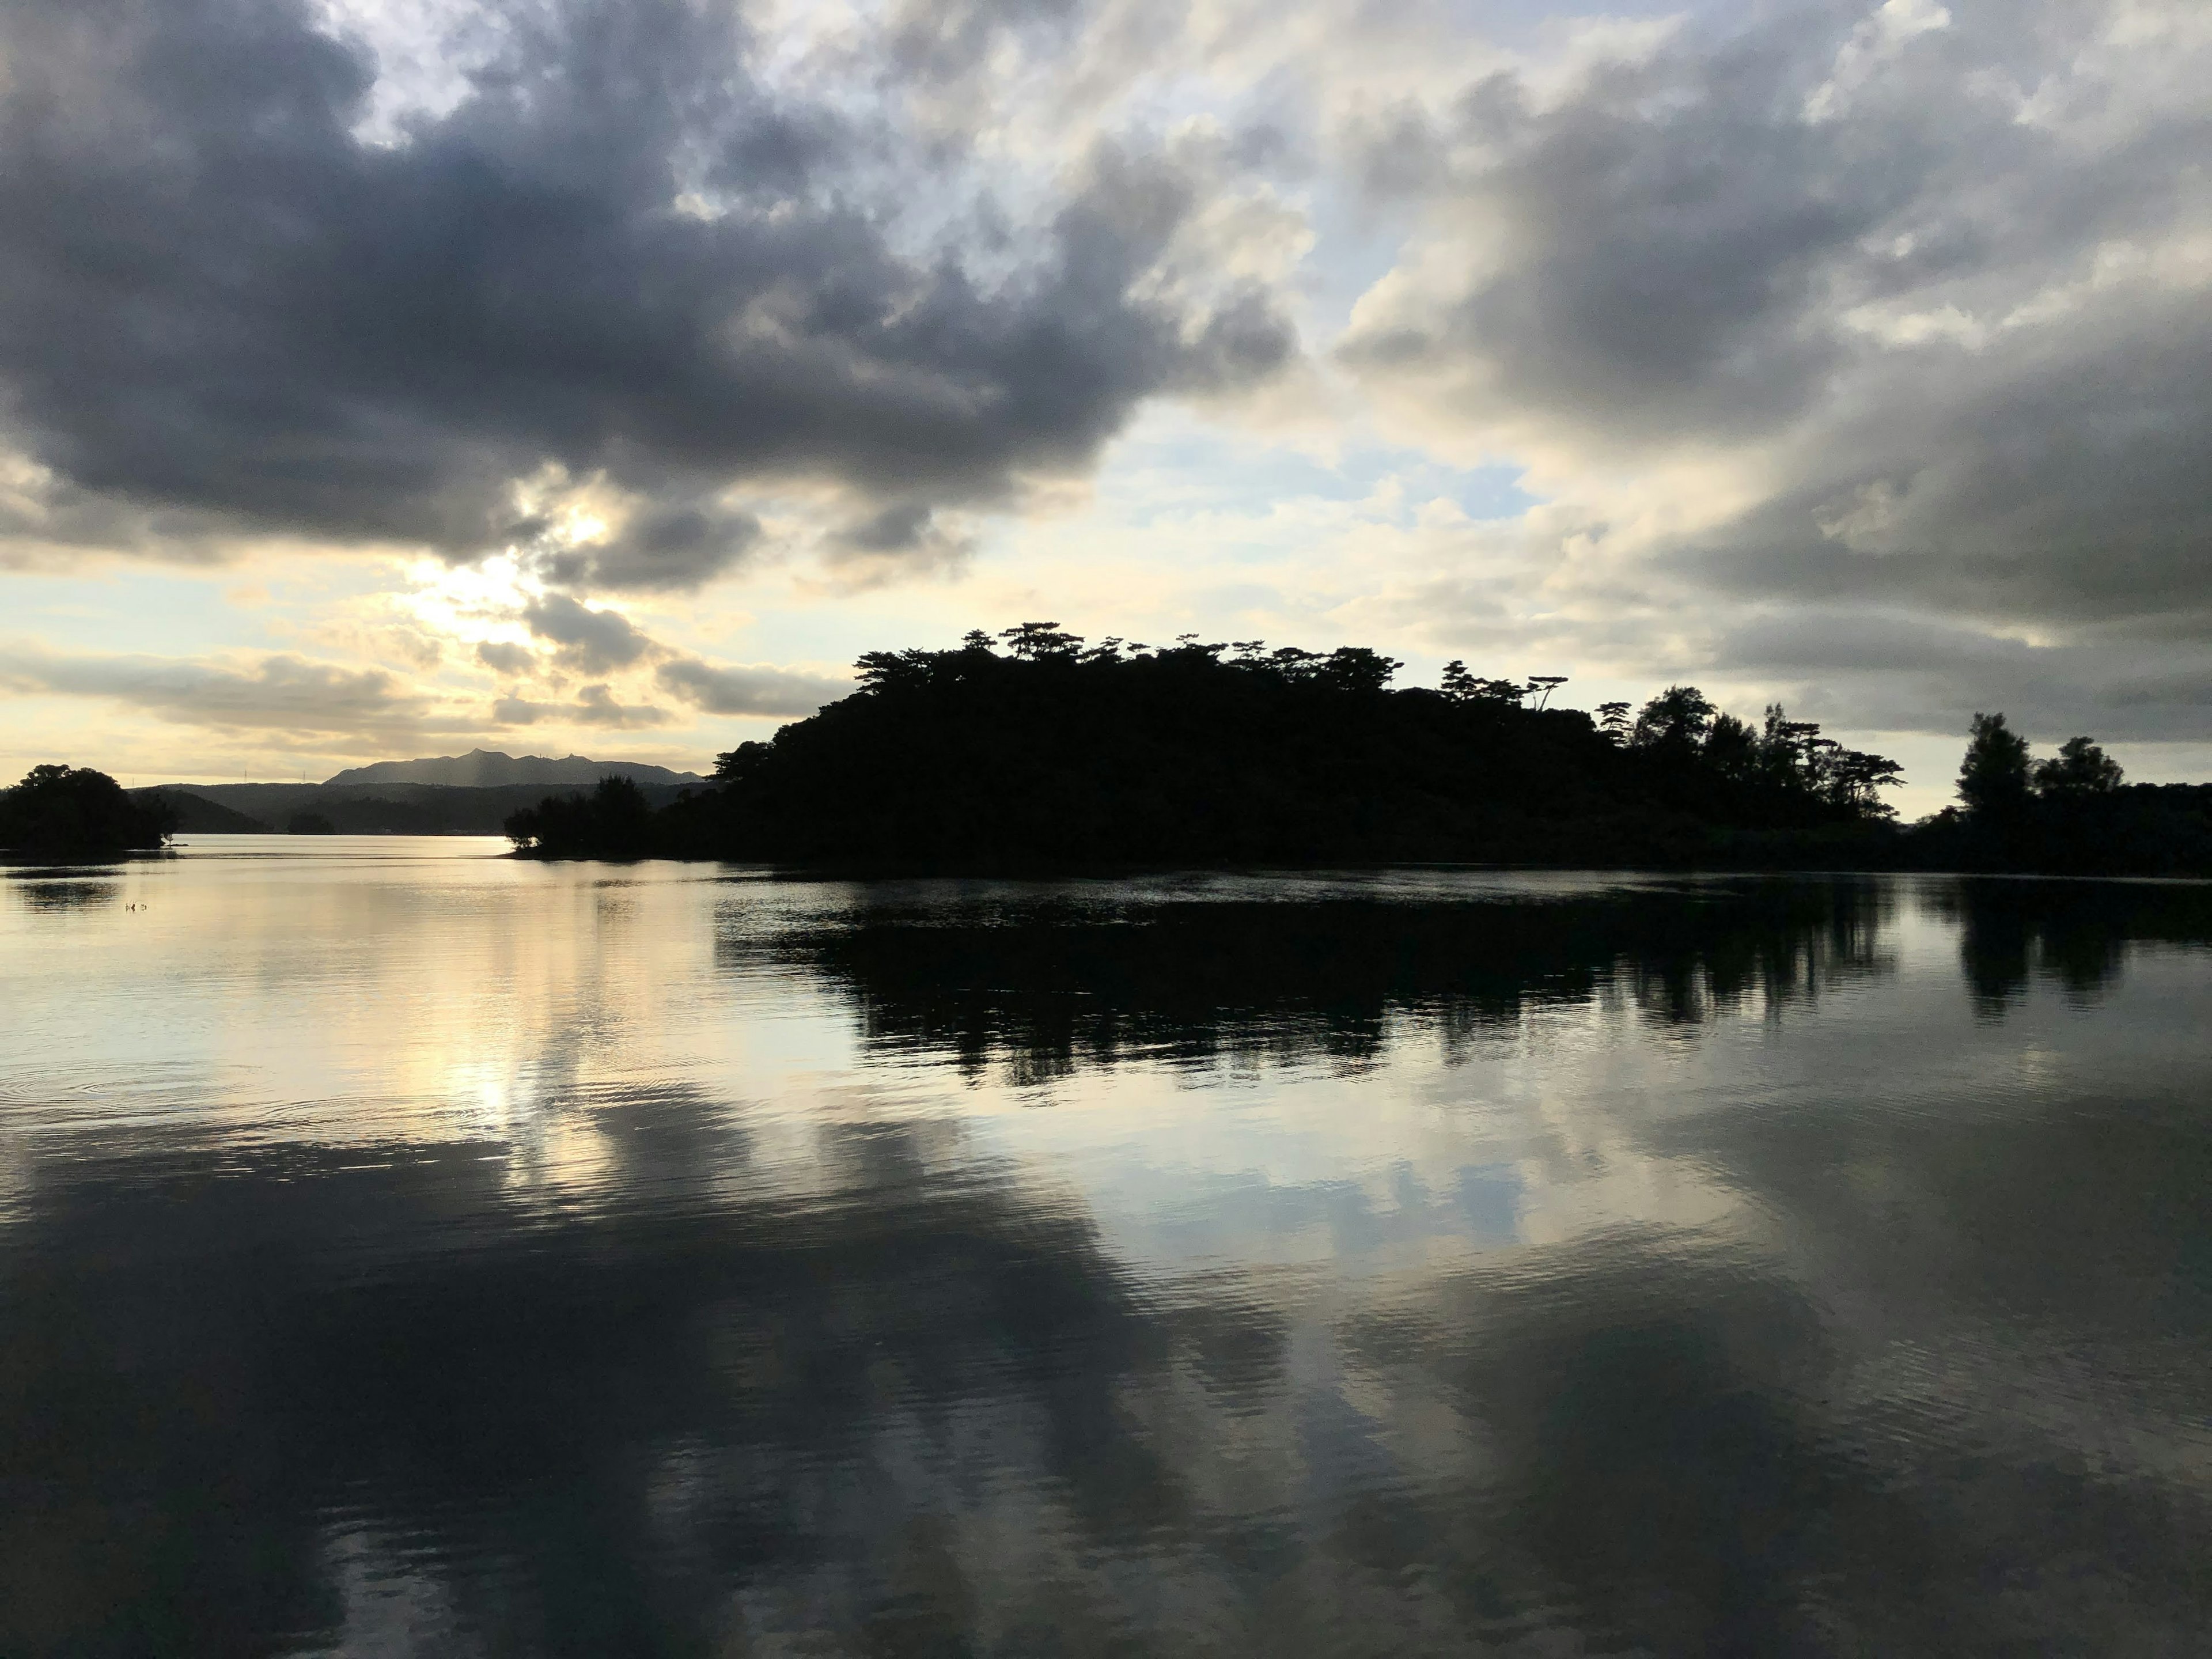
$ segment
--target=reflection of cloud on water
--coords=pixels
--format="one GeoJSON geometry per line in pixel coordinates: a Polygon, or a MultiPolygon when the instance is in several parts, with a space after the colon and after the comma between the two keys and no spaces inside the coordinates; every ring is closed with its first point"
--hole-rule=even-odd
{"type": "MultiPolygon", "coordinates": [[[[1166,1285],[1129,1273],[1079,1218],[1033,1206],[1008,1180],[936,1181],[933,1150],[879,1126],[850,1155],[851,1203],[667,1206],[654,1189],[565,1220],[515,1207],[496,1169],[460,1154],[350,1169],[304,1149],[266,1169],[140,1159],[43,1171],[33,1241],[0,1269],[15,1323],[6,1465],[28,1501],[7,1520],[0,1637],[20,1651],[64,1629],[98,1644],[111,1620],[241,1650],[265,1631],[357,1651],[378,1639],[586,1654],[714,1644],[858,1652],[925,1649],[1419,1653],[1569,1638],[1661,1651],[1916,1650],[1958,1629],[2065,1645],[2182,1644],[2204,1613],[2184,1546],[2208,1518],[2203,1492],[2106,1461],[2054,1460],[2036,1419],[1997,1441],[1990,1382],[1914,1389],[1893,1340],[1835,1315],[1820,1274],[1694,1229],[1624,1226],[1554,1245],[1506,1248],[1346,1293],[1297,1269],[1226,1266],[1166,1285]],[[2125,1546],[2124,1568],[2048,1574],[1993,1602],[1986,1588],[2021,1559],[2099,1559],[2100,1538],[2125,1546]]],[[[1805,1167],[1752,1133],[1720,1147],[1741,1176],[1805,1167]]],[[[1975,1306],[1978,1262],[1922,1299],[1975,1306]]],[[[2124,1304],[2105,1313],[2108,1336],[2143,1334],[2124,1304]]],[[[1972,1228],[1972,1204],[1921,1212],[1972,1228]]]]}

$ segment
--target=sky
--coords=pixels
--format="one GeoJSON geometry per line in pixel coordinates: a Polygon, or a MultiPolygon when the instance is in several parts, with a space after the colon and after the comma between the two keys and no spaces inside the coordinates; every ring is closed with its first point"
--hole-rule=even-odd
{"type": "Polygon", "coordinates": [[[854,656],[1047,619],[1087,637],[1379,647],[1426,684],[1455,657],[1484,675],[1566,674],[1573,707],[1690,684],[1743,715],[1771,703],[1906,763],[1908,817],[1944,805],[1970,714],[2000,708],[2043,749],[2087,732],[2144,781],[2212,776],[2212,9],[2197,0],[1792,0],[1593,11],[1500,0],[12,0],[0,27],[0,772],[59,759],[137,781],[315,778],[372,759],[487,749],[649,760],[691,770],[843,693],[854,656]]]}

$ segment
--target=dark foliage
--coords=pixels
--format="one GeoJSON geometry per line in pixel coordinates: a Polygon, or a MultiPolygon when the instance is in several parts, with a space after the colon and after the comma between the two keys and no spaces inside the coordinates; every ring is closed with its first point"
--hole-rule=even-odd
{"type": "Polygon", "coordinates": [[[313,811],[301,811],[292,814],[286,822],[286,832],[294,835],[328,835],[336,833],[336,826],[326,815],[313,811]]]}
{"type": "Polygon", "coordinates": [[[1977,872],[2032,872],[2056,874],[2183,875],[2212,873],[2212,784],[2136,784],[2081,792],[2038,793],[2014,798],[2000,811],[1951,809],[1908,832],[1905,841],[1913,866],[1977,872]]]}
{"type": "Polygon", "coordinates": [[[2029,798],[2031,775],[2028,741],[2009,728],[2005,715],[1977,713],[1972,719],[1969,745],[1962,760],[1957,789],[1968,811],[1985,818],[2013,815],[2023,810],[2029,798]]]}
{"type": "Polygon", "coordinates": [[[870,653],[860,659],[860,690],[811,718],[720,757],[714,789],[674,805],[654,826],[655,848],[672,854],[874,868],[997,869],[1358,862],[1431,860],[1674,863],[1758,856],[1760,839],[1850,832],[1884,815],[1874,791],[1896,768],[1872,756],[1855,772],[1806,745],[1802,726],[1723,757],[1705,752],[1711,706],[1693,690],[1672,690],[1626,734],[1577,710],[1538,707],[1560,678],[1518,682],[1478,677],[1454,663],[1441,690],[1389,688],[1397,662],[1361,647],[1321,653],[1184,641],[1158,650],[1110,640],[1095,647],[1047,622],[1006,630],[1006,652],[976,632],[957,650],[870,653]]]}
{"type": "Polygon", "coordinates": [[[549,857],[637,858],[654,850],[659,838],[653,810],[640,786],[625,777],[603,777],[591,794],[584,796],[547,796],[536,806],[518,811],[507,818],[504,830],[519,851],[549,857]]]}
{"type": "Polygon", "coordinates": [[[2028,739],[2010,729],[2003,714],[1976,714],[1959,779],[1962,807],[1950,809],[1910,831],[1905,849],[1914,866],[1980,872],[2165,875],[2212,873],[2212,785],[2125,785],[2121,769],[2089,736],[2075,736],[2061,744],[2056,758],[2033,761],[2028,739]]]}
{"type": "Polygon", "coordinates": [[[173,819],[161,803],[136,800],[112,777],[95,770],[51,764],[34,767],[15,787],[0,793],[0,848],[34,858],[70,860],[99,858],[163,847],[173,830],[173,819]]]}

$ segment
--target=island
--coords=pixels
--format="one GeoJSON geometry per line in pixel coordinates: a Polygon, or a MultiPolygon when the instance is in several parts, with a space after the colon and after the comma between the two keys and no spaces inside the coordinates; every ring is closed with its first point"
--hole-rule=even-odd
{"type": "Polygon", "coordinates": [[[133,799],[112,775],[60,763],[33,766],[18,785],[0,793],[0,852],[26,859],[51,862],[88,862],[165,848],[174,829],[174,819],[162,804],[133,799]]]}
{"type": "Polygon", "coordinates": [[[1611,702],[1590,711],[1548,705],[1562,678],[1486,678],[1453,662],[1437,688],[1391,686],[1399,662],[1366,647],[1317,653],[1261,642],[1089,643],[1049,623],[1030,623],[948,649],[872,652],[860,658],[858,689],[815,714],[720,756],[711,782],[655,810],[633,782],[609,776],[586,797],[545,799],[506,822],[518,853],[544,858],[717,858],[860,872],[1052,872],[1136,868],[1467,862],[1621,867],[1907,868],[2163,873],[2212,871],[2212,787],[2130,785],[2087,737],[2039,764],[2001,715],[1978,715],[1962,775],[1960,807],[1905,827],[1882,796],[1899,776],[1896,762],[1845,746],[1773,704],[1755,722],[1721,711],[1694,686],[1668,686],[1637,709],[1611,702]]]}

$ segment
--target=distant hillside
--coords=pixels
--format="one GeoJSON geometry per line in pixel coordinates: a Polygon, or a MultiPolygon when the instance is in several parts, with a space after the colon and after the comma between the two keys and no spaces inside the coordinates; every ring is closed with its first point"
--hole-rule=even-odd
{"type": "MultiPolygon", "coordinates": [[[[461,787],[389,781],[346,786],[312,784],[257,783],[216,785],[169,785],[132,792],[142,798],[158,794],[178,811],[180,831],[200,834],[263,832],[288,824],[297,813],[315,813],[342,834],[493,835],[501,833],[507,817],[522,808],[536,806],[544,798],[585,793],[584,785],[519,784],[492,787],[461,787]]],[[[690,784],[649,782],[639,786],[648,801],[656,807],[674,800],[690,784]]]]}
{"type": "Polygon", "coordinates": [[[143,802],[157,802],[169,809],[177,831],[192,833],[268,833],[272,826],[265,822],[210,799],[187,787],[173,787],[131,790],[132,797],[143,802]]]}
{"type": "Polygon", "coordinates": [[[325,781],[327,787],[402,783],[476,788],[514,786],[592,786],[607,775],[619,776],[641,784],[696,784],[704,781],[701,775],[634,762],[594,760],[572,755],[560,759],[534,756],[516,757],[478,749],[461,756],[380,763],[343,770],[325,781]]]}

